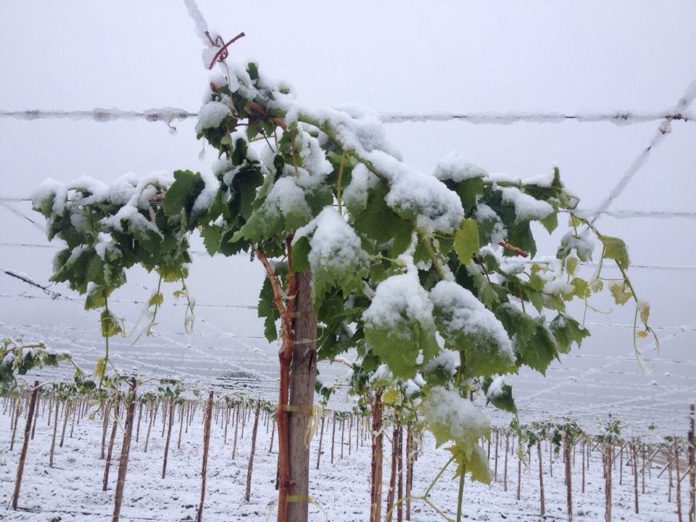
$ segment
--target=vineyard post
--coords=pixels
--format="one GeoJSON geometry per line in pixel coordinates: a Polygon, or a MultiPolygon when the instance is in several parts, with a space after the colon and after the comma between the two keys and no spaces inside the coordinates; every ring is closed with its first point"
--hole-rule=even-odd
{"type": "Polygon", "coordinates": [[[681,488],[681,478],[679,456],[680,451],[679,446],[679,439],[675,435],[674,440],[675,470],[676,476],[676,498],[678,521],[682,522],[682,511],[681,488]]]}
{"type": "Polygon", "coordinates": [[[409,422],[407,425],[406,459],[407,472],[406,477],[406,520],[411,521],[411,495],[413,480],[413,436],[412,429],[413,423],[409,422]]]}
{"type": "Polygon", "coordinates": [[[168,454],[173,423],[174,407],[174,399],[172,396],[169,401],[169,409],[168,413],[163,421],[164,426],[164,422],[168,421],[166,441],[165,442],[164,455],[162,473],[162,479],[164,479],[166,475],[167,464],[168,460],[168,454]]]}
{"type": "Polygon", "coordinates": [[[619,458],[619,484],[621,487],[623,480],[624,456],[624,450],[625,444],[622,444],[620,449],[619,458]]]}
{"type": "Polygon", "coordinates": [[[108,446],[103,476],[102,490],[106,491],[108,487],[108,482],[114,443],[115,441],[118,426],[120,403],[121,398],[120,391],[117,391],[114,409],[114,419],[111,433],[108,446]]]}
{"type": "Polygon", "coordinates": [[[114,508],[112,522],[119,522],[128,465],[134,421],[134,417],[136,401],[136,378],[132,377],[129,384],[130,389],[126,399],[126,417],[117,478],[114,501],[114,508]]]}
{"type": "Polygon", "coordinates": [[[254,421],[252,431],[252,436],[250,452],[247,473],[245,495],[245,499],[248,503],[250,499],[251,487],[251,482],[253,469],[254,457],[256,442],[260,409],[261,402],[258,399],[254,417],[254,421]]]}
{"type": "MultiPolygon", "coordinates": [[[[183,429],[184,411],[185,403],[183,403],[179,405],[179,427],[177,441],[177,449],[180,449],[181,445],[182,433],[183,429]]],[[[225,443],[226,441],[226,430],[225,432],[225,443]]]]}
{"type": "Polygon", "coordinates": [[[319,432],[319,442],[317,456],[316,469],[319,470],[321,454],[322,453],[323,431],[324,433],[325,416],[323,415],[322,414],[321,425],[319,432]]]}
{"type": "Polygon", "coordinates": [[[689,513],[688,518],[689,522],[696,522],[696,456],[695,451],[696,451],[694,438],[695,434],[695,404],[690,404],[689,430],[687,439],[688,447],[688,458],[690,490],[689,493],[689,513]]]}
{"type": "Polygon", "coordinates": [[[204,430],[203,453],[201,475],[201,491],[199,504],[196,517],[196,522],[201,522],[205,499],[207,475],[207,468],[209,449],[213,401],[213,391],[210,391],[209,394],[204,417],[204,430]]]}
{"type": "Polygon", "coordinates": [[[24,433],[24,438],[20,455],[16,476],[15,487],[12,500],[12,508],[16,510],[17,508],[23,474],[27,454],[34,411],[38,394],[39,382],[35,380],[26,417],[26,423],[24,433]]]}
{"type": "Polygon", "coordinates": [[[541,517],[544,517],[545,513],[544,482],[543,479],[543,469],[542,456],[541,441],[540,437],[537,441],[537,448],[539,473],[540,493],[540,513],[541,517]]]}
{"type": "Polygon", "coordinates": [[[499,431],[496,427],[495,432],[495,451],[494,462],[495,460],[494,469],[494,480],[497,481],[498,479],[498,463],[499,441],[499,431]]]}
{"type": "Polygon", "coordinates": [[[637,461],[637,455],[636,444],[634,440],[631,445],[632,449],[632,462],[633,466],[634,486],[634,495],[635,513],[639,515],[639,507],[638,484],[637,461]]]}
{"type": "Polygon", "coordinates": [[[605,522],[611,522],[612,518],[612,450],[612,445],[611,436],[609,436],[607,441],[604,443],[603,458],[604,462],[605,484],[605,522]]]}
{"type": "Polygon", "coordinates": [[[673,459],[669,446],[666,449],[666,457],[668,461],[668,503],[669,501],[671,504],[672,498],[673,479],[672,476],[673,459]]]}
{"type": "MultiPolygon", "coordinates": [[[[72,404],[72,400],[66,400],[63,410],[63,414],[64,416],[60,442],[58,446],[62,448],[64,444],[65,436],[66,429],[69,417],[72,411],[73,406],[72,404]]],[[[101,458],[104,458],[104,439],[106,432],[106,428],[102,437],[102,453],[101,458]]],[[[106,425],[108,426],[108,422],[106,425]]]]}
{"type": "Polygon", "coordinates": [[[573,518],[572,499],[572,486],[571,463],[571,438],[567,433],[564,437],[564,448],[565,470],[565,476],[567,499],[567,505],[568,521],[572,522],[573,518]]]}
{"type": "Polygon", "coordinates": [[[335,437],[336,417],[336,413],[334,410],[333,414],[332,423],[332,439],[331,446],[330,461],[332,465],[334,462],[334,457],[335,437]]]}
{"type": "Polygon", "coordinates": [[[643,443],[641,446],[641,457],[642,461],[641,476],[641,493],[645,495],[645,489],[646,483],[645,476],[645,472],[647,465],[647,458],[646,452],[647,444],[643,443]]]}
{"type": "Polygon", "coordinates": [[[140,442],[139,441],[139,436],[141,421],[142,414],[143,404],[142,402],[139,403],[138,412],[138,417],[136,431],[136,443],[140,442]]]}
{"type": "Polygon", "coordinates": [[[57,433],[58,421],[58,413],[60,402],[56,397],[54,401],[55,403],[55,411],[53,423],[53,427],[52,438],[49,455],[49,467],[53,467],[54,456],[56,437],[57,433]]]}
{"type": "Polygon", "coordinates": [[[582,467],[581,490],[583,494],[585,493],[586,475],[586,468],[585,464],[586,456],[586,442],[587,441],[583,440],[581,453],[582,453],[581,467],[582,467]]]}
{"type": "Polygon", "coordinates": [[[383,442],[382,419],[382,390],[376,390],[372,406],[371,454],[371,501],[370,522],[381,522],[382,483],[383,471],[383,442]]]}
{"type": "Polygon", "coordinates": [[[507,491],[508,487],[508,455],[510,443],[509,438],[509,433],[506,433],[505,442],[504,466],[504,491],[508,492],[507,491]]]}
{"type": "Polygon", "coordinates": [[[39,406],[45,402],[41,400],[41,399],[40,395],[37,395],[37,399],[36,400],[37,404],[35,408],[34,420],[33,421],[30,440],[34,440],[35,432],[40,410],[39,406]]]}
{"type": "Polygon", "coordinates": [[[156,410],[156,406],[153,402],[152,404],[150,404],[148,409],[149,411],[149,417],[148,426],[146,434],[146,438],[144,450],[144,453],[147,453],[149,442],[152,427],[154,422],[154,418],[156,410]]]}
{"type": "Polygon", "coordinates": [[[392,432],[391,457],[390,476],[388,493],[386,503],[386,522],[392,522],[392,509],[395,500],[397,465],[398,443],[398,418],[395,417],[392,432]]]}
{"type": "Polygon", "coordinates": [[[13,417],[14,421],[12,425],[12,435],[10,445],[10,451],[12,451],[14,447],[14,444],[16,436],[16,432],[20,414],[22,410],[21,401],[18,397],[14,402],[14,411],[10,414],[14,413],[13,417]]]}
{"type": "MultiPolygon", "coordinates": [[[[108,423],[110,404],[110,400],[105,400],[102,409],[101,407],[102,415],[102,429],[101,446],[100,459],[105,459],[106,443],[106,436],[108,428],[108,423]]],[[[66,399],[64,403],[63,412],[64,418],[64,422],[62,431],[60,447],[62,447],[69,409],[69,401],[66,399]]]]}
{"type": "MultiPolygon", "coordinates": [[[[518,502],[521,498],[521,482],[522,460],[522,455],[518,455],[517,470],[517,479],[516,498],[518,502]]],[[[518,441],[518,453],[521,447],[518,441]]]]}
{"type": "Polygon", "coordinates": [[[236,455],[237,442],[238,438],[239,419],[241,408],[241,403],[236,406],[235,419],[235,425],[234,429],[233,442],[232,459],[235,459],[236,455]]]}
{"type": "MultiPolygon", "coordinates": [[[[273,418],[269,421],[271,424],[271,436],[268,450],[268,454],[272,453],[275,435],[276,429],[276,422],[275,418],[273,418]]],[[[320,450],[321,448],[321,437],[320,439],[320,450]]],[[[323,417],[322,419],[322,426],[323,424],[323,417]]]]}
{"type": "Polygon", "coordinates": [[[397,522],[403,522],[403,504],[402,502],[403,496],[403,426],[400,421],[398,424],[397,447],[397,467],[398,473],[397,496],[397,522]]]}

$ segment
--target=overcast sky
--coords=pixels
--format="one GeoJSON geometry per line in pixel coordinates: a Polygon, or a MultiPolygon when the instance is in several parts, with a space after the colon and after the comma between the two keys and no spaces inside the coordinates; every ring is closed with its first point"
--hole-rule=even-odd
{"type": "MultiPolygon", "coordinates": [[[[243,30],[248,35],[231,47],[230,60],[256,59],[265,73],[288,81],[307,105],[360,104],[381,112],[450,111],[563,111],[661,110],[671,108],[696,76],[696,2],[471,2],[201,2],[200,6],[210,26],[229,38],[243,30]]],[[[200,60],[200,41],[181,1],[91,1],[40,2],[4,0],[0,5],[0,109],[90,109],[96,107],[135,109],[174,106],[197,111],[208,78],[200,60]]],[[[588,209],[600,203],[656,132],[658,122],[626,126],[603,123],[480,125],[453,122],[392,124],[386,130],[408,163],[430,172],[440,156],[457,149],[488,170],[532,177],[559,165],[565,183],[588,209]]],[[[46,176],[65,182],[85,174],[108,182],[128,171],[206,169],[215,157],[194,138],[193,121],[178,122],[172,135],[164,124],[143,122],[27,121],[0,119],[0,197],[27,196],[46,176]]],[[[674,123],[671,133],[611,208],[617,210],[696,211],[696,123],[674,123]]],[[[603,219],[597,223],[605,233],[625,238],[635,264],[696,265],[696,219],[603,219]]],[[[632,276],[640,294],[652,303],[654,325],[696,327],[696,271],[633,270],[632,276]]],[[[582,382],[590,378],[601,394],[630,373],[630,393],[653,394],[646,386],[652,381],[674,392],[666,401],[645,406],[641,412],[667,407],[676,395],[685,401],[696,393],[694,381],[696,335],[690,332],[666,342],[658,359],[687,361],[685,379],[675,386],[662,369],[643,377],[635,366],[618,372],[577,370],[582,382]]],[[[199,302],[255,304],[261,274],[246,258],[228,260],[196,258],[190,285],[199,302]]],[[[51,250],[11,246],[7,243],[46,243],[41,231],[0,206],[0,267],[20,270],[43,282],[50,276],[51,250]]],[[[583,354],[622,357],[632,354],[631,330],[597,327],[583,354]]],[[[35,301],[0,298],[0,318],[5,328],[37,316],[35,301]]],[[[232,333],[260,334],[260,324],[251,315],[219,318],[219,326],[232,333]]],[[[632,323],[631,308],[608,316],[590,313],[589,322],[632,323]]],[[[143,298],[153,280],[135,274],[126,295],[143,298]]],[[[15,294],[27,288],[0,275],[0,294],[15,294]]],[[[553,240],[542,240],[539,254],[554,255],[553,240]]],[[[11,204],[39,221],[26,203],[11,204]]],[[[561,370],[569,372],[576,363],[569,359],[561,370]]],[[[132,320],[135,311],[125,308],[120,312],[132,320]]],[[[599,299],[599,308],[612,308],[608,301],[599,299]]]]}

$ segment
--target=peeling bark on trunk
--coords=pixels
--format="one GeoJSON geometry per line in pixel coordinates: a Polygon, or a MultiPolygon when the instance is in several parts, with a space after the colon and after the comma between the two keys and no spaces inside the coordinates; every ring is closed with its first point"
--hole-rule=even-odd
{"type": "Polygon", "coordinates": [[[299,500],[288,503],[286,519],[290,522],[306,522],[308,518],[309,456],[309,442],[307,438],[310,420],[313,414],[313,406],[317,356],[316,349],[317,322],[313,311],[311,286],[312,274],[308,269],[296,274],[295,317],[293,321],[294,333],[289,392],[289,402],[290,408],[288,424],[289,474],[290,481],[288,494],[299,500]]]}

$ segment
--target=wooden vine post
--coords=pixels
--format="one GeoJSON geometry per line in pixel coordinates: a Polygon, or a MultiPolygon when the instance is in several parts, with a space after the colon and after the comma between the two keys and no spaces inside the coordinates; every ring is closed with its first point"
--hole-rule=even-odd
{"type": "Polygon", "coordinates": [[[252,436],[250,452],[247,473],[245,495],[245,499],[248,503],[250,499],[251,489],[251,482],[252,476],[257,433],[261,401],[257,401],[257,405],[255,411],[254,422],[252,432],[252,436]]]}
{"type": "Polygon", "coordinates": [[[688,449],[689,483],[690,483],[689,498],[689,511],[688,518],[689,522],[696,522],[696,452],[694,436],[695,438],[695,405],[691,403],[690,407],[689,430],[687,439],[688,449]]]}
{"type": "Polygon", "coordinates": [[[199,504],[196,517],[196,522],[201,522],[204,507],[205,499],[207,475],[207,469],[209,450],[210,436],[212,415],[213,403],[213,391],[210,391],[209,394],[205,412],[204,427],[204,440],[201,476],[201,491],[199,504]]]}
{"type": "Polygon", "coordinates": [[[634,482],[634,509],[636,514],[639,514],[639,504],[638,483],[637,460],[636,442],[634,440],[631,444],[632,454],[632,467],[634,482]]]}
{"type": "Polygon", "coordinates": [[[119,522],[128,465],[131,443],[134,421],[134,417],[136,401],[136,381],[134,376],[130,382],[130,388],[129,393],[126,399],[126,415],[124,433],[120,456],[119,465],[114,500],[114,509],[112,518],[112,522],[119,522]]]}
{"type": "Polygon", "coordinates": [[[541,442],[540,438],[537,442],[537,449],[538,461],[539,473],[540,495],[540,514],[543,518],[545,514],[545,499],[544,492],[543,469],[542,457],[541,442]]]}
{"type": "Polygon", "coordinates": [[[564,438],[564,455],[565,473],[566,493],[567,507],[568,521],[573,522],[572,493],[572,484],[571,461],[571,436],[567,433],[564,438]]]}
{"type": "Polygon", "coordinates": [[[111,433],[107,450],[106,459],[103,476],[102,490],[106,491],[108,487],[108,482],[114,443],[115,441],[118,425],[121,396],[119,391],[117,393],[114,408],[114,419],[111,433]]]}
{"type": "Polygon", "coordinates": [[[26,421],[24,433],[24,437],[17,469],[15,485],[12,501],[12,508],[16,510],[18,505],[18,502],[25,464],[32,425],[33,416],[36,404],[39,386],[39,382],[35,380],[29,402],[29,407],[26,416],[26,421]]]}
{"type": "Polygon", "coordinates": [[[604,459],[605,487],[605,522],[611,522],[612,516],[612,451],[613,447],[610,439],[604,442],[604,449],[603,453],[604,459]]]}
{"type": "Polygon", "coordinates": [[[172,428],[173,426],[174,408],[175,401],[173,397],[169,401],[169,409],[168,414],[166,419],[163,419],[163,430],[166,423],[167,427],[167,434],[165,443],[163,463],[162,474],[162,479],[165,479],[168,460],[168,454],[170,443],[172,428]]]}
{"type": "Polygon", "coordinates": [[[370,522],[381,522],[381,517],[382,488],[383,466],[383,449],[382,414],[382,390],[376,390],[372,405],[371,458],[371,493],[370,522]]]}
{"type": "Polygon", "coordinates": [[[674,437],[674,441],[673,445],[675,462],[676,484],[676,497],[677,511],[678,521],[682,522],[682,509],[681,486],[680,461],[679,462],[680,454],[679,441],[678,437],[674,437]]]}

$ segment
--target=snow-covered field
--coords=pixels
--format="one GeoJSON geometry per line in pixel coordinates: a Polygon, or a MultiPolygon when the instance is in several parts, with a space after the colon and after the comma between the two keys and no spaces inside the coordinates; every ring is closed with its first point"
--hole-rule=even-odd
{"type": "MultiPolygon", "coordinates": [[[[90,421],[86,417],[75,427],[73,437],[66,436],[64,448],[56,448],[54,469],[47,466],[52,431],[45,416],[39,418],[34,439],[30,443],[20,499],[20,510],[13,512],[8,506],[13,491],[24,420],[20,419],[14,450],[9,452],[9,417],[4,415],[0,417],[0,520],[62,521],[110,521],[121,434],[119,429],[108,492],[101,491],[104,462],[100,458],[101,423],[98,417],[90,421]]],[[[202,446],[202,422],[200,410],[187,433],[182,436],[181,450],[176,447],[177,423],[174,427],[166,479],[161,479],[164,442],[160,417],[153,427],[148,452],[144,453],[145,423],[141,424],[140,441],[132,447],[122,513],[123,521],[154,520],[171,521],[194,520],[199,499],[202,446]]],[[[271,431],[262,420],[259,426],[250,502],[244,502],[245,481],[251,441],[251,423],[247,424],[238,445],[236,458],[232,459],[232,429],[224,445],[222,424],[213,424],[204,521],[273,520],[277,447],[269,453],[271,431]]],[[[369,498],[370,449],[367,441],[349,456],[347,440],[340,460],[340,428],[336,430],[335,463],[330,463],[331,424],[326,421],[320,470],[315,471],[318,434],[312,441],[311,495],[315,502],[310,511],[310,521],[364,521],[368,519],[369,498]]],[[[510,456],[507,492],[503,486],[502,450],[498,466],[498,480],[489,486],[467,481],[464,494],[464,511],[466,519],[492,521],[539,520],[538,463],[534,456],[531,462],[531,472],[523,466],[520,502],[515,497],[517,482],[517,460],[510,456]]],[[[614,469],[613,520],[642,521],[676,520],[676,506],[667,502],[667,473],[658,479],[656,467],[647,481],[646,493],[640,496],[640,516],[633,513],[633,494],[630,468],[625,467],[623,485],[619,485],[619,469],[614,469]]],[[[595,451],[588,470],[586,493],[580,491],[581,470],[579,451],[573,470],[573,490],[575,521],[604,520],[604,483],[599,453],[595,451]]],[[[543,458],[545,471],[546,520],[567,520],[562,462],[555,462],[552,478],[549,474],[547,453],[543,458]]],[[[415,464],[413,494],[421,495],[448,457],[447,451],[435,449],[433,439],[427,436],[422,452],[415,464]]],[[[457,482],[452,480],[452,470],[448,469],[431,493],[430,500],[450,517],[455,517],[457,482]]],[[[412,520],[422,522],[440,520],[437,514],[422,502],[413,500],[412,520]]],[[[384,495],[388,490],[390,444],[385,438],[384,495]]]]}

